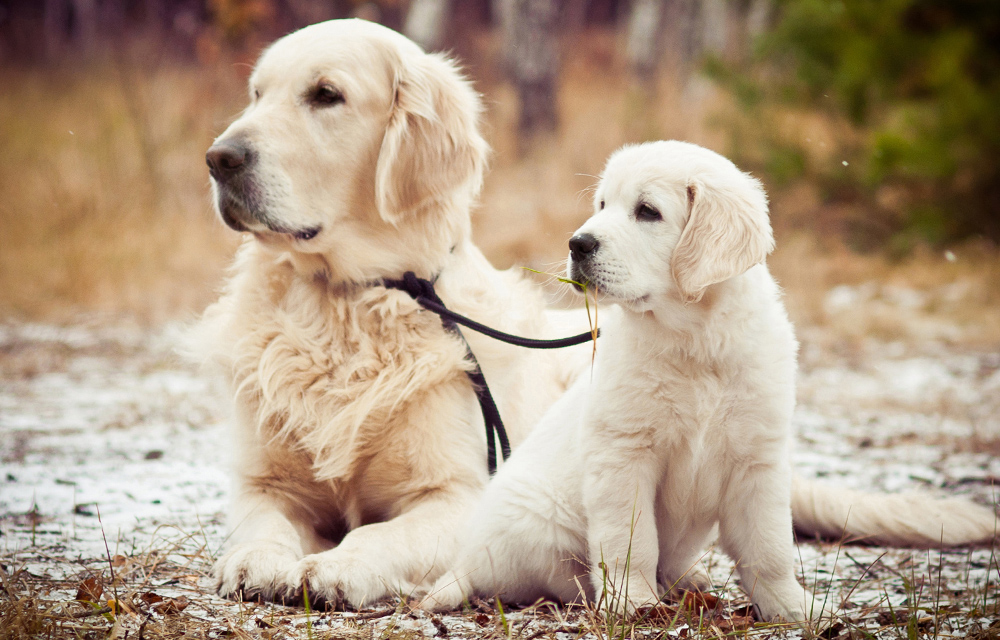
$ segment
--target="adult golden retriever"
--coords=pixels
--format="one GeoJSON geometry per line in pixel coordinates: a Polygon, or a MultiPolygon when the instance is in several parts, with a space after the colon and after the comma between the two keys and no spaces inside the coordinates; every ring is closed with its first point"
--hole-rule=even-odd
{"type": "Polygon", "coordinates": [[[662,593],[676,586],[705,589],[711,584],[699,560],[716,529],[722,549],[734,559],[742,585],[764,619],[802,620],[819,618],[825,610],[795,579],[792,523],[809,532],[867,538],[894,544],[937,546],[989,541],[997,532],[993,511],[963,500],[936,500],[921,494],[876,495],[821,488],[793,479],[790,461],[797,343],[777,286],[763,261],[774,246],[766,198],[760,183],[714,152],[685,142],[667,141],[624,148],[611,157],[595,192],[594,214],[571,239],[567,278],[595,285],[617,307],[605,316],[593,376],[582,376],[549,411],[491,483],[468,525],[455,567],[438,581],[423,606],[449,610],[474,593],[526,603],[545,596],[564,600],[605,595],[610,606],[622,612],[656,604],[662,593]]]}
{"type": "MultiPolygon", "coordinates": [[[[226,552],[214,566],[220,594],[271,599],[295,598],[305,584],[313,601],[357,607],[436,577],[450,564],[460,520],[488,480],[483,418],[466,373],[470,366],[462,339],[444,330],[440,319],[402,293],[379,285],[408,271],[435,281],[438,294],[454,310],[523,336],[556,337],[568,330],[553,322],[536,290],[516,274],[494,270],[470,240],[470,208],[480,188],[488,148],[478,130],[480,99],[447,58],[428,54],[390,29],[360,20],[340,20],[313,25],[278,40],[262,55],[249,81],[249,105],[207,152],[216,206],[226,225],[248,233],[221,299],[207,310],[196,332],[195,350],[227,375],[234,404],[235,475],[226,552]]],[[[515,446],[566,386],[576,366],[571,356],[518,349],[467,332],[515,446]]]]}

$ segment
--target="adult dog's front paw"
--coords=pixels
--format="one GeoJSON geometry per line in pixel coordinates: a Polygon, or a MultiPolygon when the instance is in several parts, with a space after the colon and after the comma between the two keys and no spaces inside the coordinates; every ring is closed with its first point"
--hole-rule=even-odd
{"type": "Polygon", "coordinates": [[[324,607],[335,608],[358,608],[393,595],[406,595],[414,591],[415,585],[397,577],[381,575],[375,567],[359,558],[335,548],[324,552],[305,556],[287,574],[286,589],[301,596],[305,585],[311,605],[316,608],[324,607]]]}
{"type": "MultiPolygon", "coordinates": [[[[463,589],[463,579],[458,577],[455,572],[448,572],[436,581],[431,588],[427,590],[417,608],[425,611],[434,612],[450,611],[459,608],[466,599],[469,584],[466,582],[463,589]]],[[[463,571],[461,575],[469,573],[463,571]]]]}
{"type": "Polygon", "coordinates": [[[277,543],[265,541],[255,541],[235,545],[216,562],[213,571],[216,581],[216,591],[224,597],[246,600],[265,600],[285,602],[288,595],[285,588],[288,573],[299,560],[299,555],[289,547],[277,543]]]}

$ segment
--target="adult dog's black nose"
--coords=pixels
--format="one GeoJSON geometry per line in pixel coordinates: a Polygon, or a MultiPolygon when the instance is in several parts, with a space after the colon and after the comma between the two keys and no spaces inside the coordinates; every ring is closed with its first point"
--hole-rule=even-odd
{"type": "Polygon", "coordinates": [[[570,249],[573,260],[579,262],[583,261],[590,257],[599,247],[599,242],[592,234],[584,233],[572,237],[569,242],[570,249]]]}
{"type": "Polygon", "coordinates": [[[227,140],[215,143],[206,153],[206,161],[212,177],[219,181],[223,181],[242,171],[249,164],[250,152],[246,144],[240,141],[227,140]]]}

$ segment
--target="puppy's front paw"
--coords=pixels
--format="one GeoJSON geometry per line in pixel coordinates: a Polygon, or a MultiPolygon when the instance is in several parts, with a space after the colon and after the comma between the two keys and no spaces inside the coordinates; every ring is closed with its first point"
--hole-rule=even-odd
{"type": "Polygon", "coordinates": [[[398,577],[380,575],[375,567],[359,558],[335,548],[321,553],[305,556],[287,574],[286,589],[301,596],[304,584],[307,589],[311,605],[318,608],[322,606],[333,608],[359,608],[389,596],[409,594],[415,590],[415,585],[398,577]]]}
{"type": "Polygon", "coordinates": [[[631,616],[658,605],[660,600],[656,593],[647,587],[630,589],[628,593],[615,593],[609,590],[605,595],[606,606],[608,610],[618,615],[631,616]]]}
{"type": "Polygon", "coordinates": [[[809,591],[806,591],[807,599],[804,613],[806,618],[813,623],[822,627],[832,626],[835,618],[837,607],[827,598],[811,595],[809,591]]]}
{"type": "Polygon", "coordinates": [[[710,591],[712,586],[711,579],[706,569],[699,564],[695,564],[688,569],[676,582],[673,587],[682,591],[691,591],[706,592],[710,591]]]}
{"type": "Polygon", "coordinates": [[[299,560],[299,555],[292,549],[282,544],[265,541],[255,541],[236,545],[225,553],[216,563],[213,569],[217,592],[224,597],[247,600],[269,600],[283,602],[286,594],[284,588],[287,573],[299,560]]]}
{"type": "Polygon", "coordinates": [[[829,602],[825,603],[823,598],[817,598],[793,581],[793,585],[784,585],[780,588],[760,589],[758,584],[758,588],[752,595],[752,599],[762,619],[767,621],[780,619],[790,622],[809,622],[822,624],[833,619],[834,609],[829,602]]]}

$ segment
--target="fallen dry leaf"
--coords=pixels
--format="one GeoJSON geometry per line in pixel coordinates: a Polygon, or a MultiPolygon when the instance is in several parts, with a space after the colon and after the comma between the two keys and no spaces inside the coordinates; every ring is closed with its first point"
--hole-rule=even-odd
{"type": "Polygon", "coordinates": [[[1000,620],[991,623],[989,627],[985,629],[981,629],[973,633],[968,636],[969,640],[1000,640],[1000,620]]]}
{"type": "Polygon", "coordinates": [[[732,612],[732,616],[747,617],[755,617],[754,609],[752,605],[746,605],[746,606],[735,609],[732,612]]]}
{"type": "Polygon", "coordinates": [[[720,600],[715,595],[696,591],[684,591],[680,603],[685,608],[695,613],[699,613],[703,611],[717,609],[720,600]]]}
{"type": "Polygon", "coordinates": [[[153,609],[164,615],[174,615],[184,610],[190,603],[186,597],[182,596],[174,599],[164,599],[163,601],[153,605],[153,609]]]}
{"type": "Polygon", "coordinates": [[[649,621],[664,624],[670,624],[676,620],[678,613],[678,609],[661,603],[651,607],[643,607],[637,610],[638,615],[649,621]]]}
{"type": "Polygon", "coordinates": [[[107,606],[111,609],[112,613],[116,615],[120,613],[127,614],[138,614],[134,604],[127,598],[113,598],[108,600],[107,606]]]}
{"type": "Polygon", "coordinates": [[[103,583],[99,577],[93,576],[82,581],[78,588],[75,599],[79,601],[94,602],[99,602],[103,592],[103,583]]]}
{"type": "Polygon", "coordinates": [[[736,631],[744,631],[753,628],[755,621],[752,616],[740,616],[734,615],[727,619],[718,618],[713,621],[713,625],[717,627],[725,633],[736,631]]]}
{"type": "Polygon", "coordinates": [[[257,616],[254,620],[256,626],[262,629],[272,629],[276,626],[268,622],[257,616]]]}
{"type": "Polygon", "coordinates": [[[490,621],[490,617],[484,613],[477,613],[474,618],[476,623],[480,626],[487,626],[490,621]]]}
{"type": "Polygon", "coordinates": [[[140,595],[140,600],[148,605],[154,605],[163,601],[163,598],[157,594],[153,592],[147,592],[140,595]]]}
{"type": "Polygon", "coordinates": [[[126,557],[122,555],[116,555],[112,557],[111,562],[114,567],[120,567],[124,565],[127,561],[126,557]]]}

